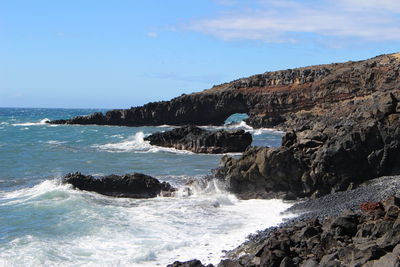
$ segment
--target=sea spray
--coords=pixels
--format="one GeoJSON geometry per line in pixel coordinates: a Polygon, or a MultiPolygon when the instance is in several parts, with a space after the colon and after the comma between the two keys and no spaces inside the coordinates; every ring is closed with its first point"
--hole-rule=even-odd
{"type": "Polygon", "coordinates": [[[5,228],[11,228],[15,224],[20,228],[30,229],[29,233],[23,232],[7,236],[12,246],[0,246],[0,255],[4,263],[16,265],[28,262],[33,265],[50,265],[67,264],[66,260],[77,265],[83,264],[153,266],[157,263],[164,265],[175,260],[188,260],[194,257],[206,262],[217,263],[223,254],[222,250],[231,249],[243,242],[249,233],[281,222],[284,217],[280,212],[291,206],[279,200],[251,200],[243,201],[220,189],[213,181],[202,190],[193,188],[194,195],[186,196],[176,196],[172,198],[157,198],[152,200],[118,199],[83,191],[75,190],[68,186],[60,184],[57,179],[43,182],[33,187],[1,195],[0,213],[13,210],[16,221],[6,221],[5,228]],[[41,223],[32,225],[31,217],[41,216],[41,223]]]}

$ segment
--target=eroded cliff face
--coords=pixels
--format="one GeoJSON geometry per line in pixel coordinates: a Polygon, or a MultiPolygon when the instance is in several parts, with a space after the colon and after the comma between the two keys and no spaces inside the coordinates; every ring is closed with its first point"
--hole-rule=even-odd
{"type": "Polygon", "coordinates": [[[226,182],[228,190],[243,198],[278,198],[295,199],[301,197],[311,197],[315,198],[330,193],[354,188],[366,181],[380,176],[400,174],[400,103],[393,93],[386,93],[376,92],[372,95],[361,99],[348,101],[339,105],[333,106],[330,112],[320,116],[320,120],[304,120],[297,118],[299,122],[303,122],[301,128],[286,133],[283,138],[281,147],[274,148],[262,147],[255,147],[248,150],[239,158],[227,157],[222,158],[221,166],[216,172],[216,176],[226,182]],[[341,117],[341,111],[349,115],[341,117]]]}
{"type": "Polygon", "coordinates": [[[249,117],[247,123],[254,127],[275,127],[286,129],[298,126],[295,121],[296,117],[301,117],[308,112],[310,116],[316,117],[331,109],[330,105],[346,100],[368,96],[375,92],[397,91],[400,86],[400,60],[399,54],[394,54],[376,57],[365,61],[323,65],[260,74],[226,83],[198,93],[180,96],[169,101],[155,102],[125,110],[111,110],[104,115],[100,113],[66,120],[57,120],[50,123],[63,124],[90,124],[136,126],[169,124],[176,125],[194,124],[199,125],[221,125],[229,115],[237,113],[247,113],[249,117]]]}

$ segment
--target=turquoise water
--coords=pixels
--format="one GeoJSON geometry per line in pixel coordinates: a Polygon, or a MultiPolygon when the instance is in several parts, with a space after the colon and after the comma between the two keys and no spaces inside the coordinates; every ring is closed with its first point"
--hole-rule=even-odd
{"type": "MultiPolygon", "coordinates": [[[[172,198],[159,198],[147,200],[115,199],[92,193],[74,190],[68,186],[60,184],[60,177],[67,173],[76,171],[97,176],[114,173],[119,174],[139,172],[154,176],[182,188],[188,179],[196,179],[211,173],[211,169],[216,168],[222,155],[195,154],[188,152],[151,146],[142,139],[153,132],[169,130],[170,126],[160,127],[71,126],[45,124],[46,120],[72,117],[105,110],[81,109],[26,109],[0,108],[0,265],[35,266],[39,265],[148,266],[161,265],[177,259],[183,260],[195,257],[208,261],[217,262],[221,255],[221,250],[242,242],[248,233],[280,222],[283,218],[280,214],[288,205],[279,201],[270,202],[262,200],[239,201],[232,195],[222,190],[216,183],[211,183],[204,191],[193,187],[194,195],[186,196],[184,189],[172,198]]],[[[254,130],[243,122],[241,114],[229,119],[237,123],[229,124],[228,128],[242,128],[252,133],[255,145],[278,146],[281,141],[281,134],[265,129],[254,130]]],[[[207,127],[212,130],[222,127],[207,127]]]]}

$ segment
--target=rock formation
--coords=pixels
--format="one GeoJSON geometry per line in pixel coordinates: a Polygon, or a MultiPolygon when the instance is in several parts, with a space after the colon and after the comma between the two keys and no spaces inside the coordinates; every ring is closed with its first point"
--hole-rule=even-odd
{"type": "Polygon", "coordinates": [[[145,138],[146,141],[150,141],[151,146],[152,145],[177,148],[175,149],[188,150],[197,153],[215,153],[242,152],[250,146],[252,142],[252,135],[242,130],[230,131],[221,130],[217,131],[207,131],[195,126],[186,126],[184,127],[178,128],[165,132],[157,132],[145,138]]]}
{"type": "Polygon", "coordinates": [[[249,117],[247,123],[254,127],[277,127],[283,129],[293,128],[296,123],[296,118],[315,118],[330,110],[330,106],[345,101],[361,99],[375,92],[386,92],[397,90],[400,85],[399,73],[400,69],[400,62],[398,54],[380,56],[364,61],[335,64],[323,65],[265,73],[219,85],[205,91],[181,96],[168,101],[156,102],[124,110],[109,110],[105,115],[98,113],[66,120],[56,120],[49,123],[62,124],[88,124],[138,126],[167,124],[174,125],[221,125],[231,115],[237,113],[247,113],[249,117]]]}
{"type": "Polygon", "coordinates": [[[218,266],[222,267],[235,266],[333,266],[400,266],[400,234],[399,199],[393,197],[382,203],[366,203],[362,204],[363,212],[349,212],[321,221],[317,219],[312,219],[298,222],[291,226],[274,230],[264,242],[264,246],[252,256],[244,257],[237,261],[231,260],[222,261],[218,266]]]}
{"type": "MultiPolygon", "coordinates": [[[[217,267],[229,267],[288,266],[320,266],[324,267],[347,266],[400,266],[400,199],[393,195],[399,192],[400,184],[398,176],[377,178],[369,184],[355,190],[349,191],[345,196],[343,192],[331,194],[319,199],[296,204],[289,210],[296,211],[304,211],[305,207],[314,207],[310,213],[304,213],[298,217],[277,227],[270,228],[251,236],[249,240],[235,249],[227,253],[226,258],[219,263],[217,267]],[[337,207],[348,207],[338,212],[337,207]],[[365,202],[361,201],[369,198],[372,200],[365,202]],[[386,187],[382,184],[386,183],[386,187]]],[[[191,260],[186,262],[175,261],[170,267],[205,267],[199,260],[191,260]]]]}
{"type": "Polygon", "coordinates": [[[380,93],[371,98],[363,99],[360,103],[342,104],[336,111],[348,109],[353,109],[348,117],[341,118],[327,117],[323,123],[317,121],[313,124],[303,124],[302,128],[288,132],[284,135],[281,147],[275,148],[255,147],[246,151],[241,158],[223,157],[220,169],[216,171],[216,176],[227,182],[228,189],[243,198],[266,197],[283,197],[289,199],[294,199],[298,197],[317,197],[329,193],[353,188],[365,181],[379,176],[400,174],[400,115],[399,102],[393,94],[389,93],[384,94],[380,93]]]}
{"type": "Polygon", "coordinates": [[[75,173],[71,174],[68,174],[63,178],[63,182],[71,184],[77,189],[96,192],[104,195],[116,197],[137,198],[152,198],[161,195],[169,195],[175,190],[169,183],[163,182],[162,183],[153,177],[138,173],[126,174],[122,176],[114,175],[105,176],[100,178],[95,178],[89,175],[87,176],[80,173],[75,173]]]}

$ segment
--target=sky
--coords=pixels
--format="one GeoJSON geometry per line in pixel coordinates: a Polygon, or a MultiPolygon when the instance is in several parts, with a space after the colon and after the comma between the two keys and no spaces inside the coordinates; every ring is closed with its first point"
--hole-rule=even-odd
{"type": "Polygon", "coordinates": [[[305,0],[301,1],[291,0],[129,0],[0,0],[0,107],[116,108],[127,108],[144,104],[151,101],[167,100],[185,93],[200,91],[221,83],[264,72],[312,65],[365,59],[382,54],[400,52],[400,0],[305,0]]]}

